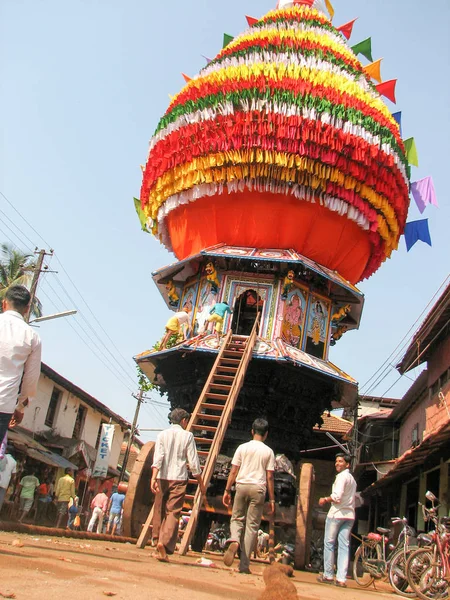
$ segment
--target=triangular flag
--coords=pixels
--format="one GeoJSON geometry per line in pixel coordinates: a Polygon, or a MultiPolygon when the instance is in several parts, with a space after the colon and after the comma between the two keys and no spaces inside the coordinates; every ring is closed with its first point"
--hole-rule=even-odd
{"type": "Polygon", "coordinates": [[[428,245],[432,246],[432,244],[428,224],[428,219],[420,220],[406,223],[404,233],[407,250],[408,252],[414,245],[418,241],[422,241],[428,245]]]}
{"type": "Polygon", "coordinates": [[[169,99],[172,101],[174,99],[174,95],[168,94],[169,99]]]}
{"type": "Polygon", "coordinates": [[[401,121],[402,121],[401,117],[402,113],[401,112],[397,112],[392,114],[393,117],[399,125],[400,135],[402,135],[402,125],[401,121]]]}
{"type": "Polygon", "coordinates": [[[424,212],[425,208],[429,203],[437,207],[439,206],[437,200],[434,186],[433,181],[431,177],[427,177],[411,184],[411,192],[415,200],[419,210],[422,214],[424,212]]]}
{"type": "Polygon", "coordinates": [[[208,56],[202,55],[202,56],[206,61],[208,65],[211,61],[212,63],[212,59],[207,57],[208,56]]]}
{"type": "Polygon", "coordinates": [[[259,19],[249,16],[246,15],[246,19],[249,26],[251,27],[259,21],[259,19]]]}
{"type": "Polygon", "coordinates": [[[371,38],[367,38],[367,39],[359,43],[352,47],[351,48],[355,55],[361,54],[365,57],[370,61],[373,62],[372,53],[371,38]]]}
{"type": "Polygon", "coordinates": [[[408,159],[409,164],[413,165],[417,167],[419,166],[417,149],[414,138],[409,138],[406,140],[404,140],[404,144],[406,153],[407,161],[408,159]]]}
{"type": "Polygon", "coordinates": [[[352,35],[354,23],[356,22],[357,18],[356,18],[351,21],[337,28],[337,30],[341,32],[346,38],[348,41],[352,35]]]}
{"type": "Polygon", "coordinates": [[[395,80],[390,80],[376,85],[376,88],[380,94],[385,96],[395,104],[396,102],[395,93],[395,89],[397,80],[393,79],[395,80]]]}
{"type": "Polygon", "coordinates": [[[147,225],[147,218],[141,207],[141,202],[138,198],[134,198],[134,203],[136,211],[138,215],[142,230],[148,233],[150,233],[150,232],[147,225]]]}
{"type": "Polygon", "coordinates": [[[228,34],[224,33],[223,40],[223,48],[225,48],[234,38],[234,37],[228,34]]]}
{"type": "Polygon", "coordinates": [[[335,13],[334,8],[330,1],[331,0],[325,0],[325,3],[328,11],[330,15],[330,19],[333,20],[334,16],[335,13]]]}
{"type": "Polygon", "coordinates": [[[378,59],[377,61],[371,63],[363,68],[367,75],[372,78],[381,83],[382,80],[381,75],[381,63],[382,59],[378,59]]]}
{"type": "Polygon", "coordinates": [[[187,83],[193,79],[187,75],[183,73],[181,73],[186,83],[187,83]]]}

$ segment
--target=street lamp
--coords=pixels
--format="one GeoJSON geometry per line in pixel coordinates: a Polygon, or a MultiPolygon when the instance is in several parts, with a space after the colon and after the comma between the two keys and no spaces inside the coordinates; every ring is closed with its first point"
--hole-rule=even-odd
{"type": "Polygon", "coordinates": [[[69,311],[65,311],[58,313],[54,314],[40,317],[33,319],[29,322],[29,324],[55,319],[68,316],[73,315],[77,313],[77,310],[67,310],[69,311]]]}

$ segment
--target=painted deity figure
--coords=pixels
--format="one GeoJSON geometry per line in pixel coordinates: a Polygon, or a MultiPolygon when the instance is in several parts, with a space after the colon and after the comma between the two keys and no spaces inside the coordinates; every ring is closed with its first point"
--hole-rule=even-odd
{"type": "Polygon", "coordinates": [[[205,265],[206,278],[208,282],[211,286],[211,291],[213,294],[217,294],[219,290],[220,286],[220,282],[219,281],[217,272],[214,263],[210,261],[205,265]]]}
{"type": "Polygon", "coordinates": [[[283,282],[283,286],[281,298],[286,301],[288,294],[291,290],[294,285],[295,274],[293,270],[289,270],[286,275],[283,282]]]}
{"type": "Polygon", "coordinates": [[[285,307],[284,318],[281,330],[281,339],[288,344],[297,348],[299,348],[302,335],[302,331],[303,313],[301,300],[298,293],[294,293],[285,307]]]}
{"type": "Polygon", "coordinates": [[[313,345],[319,345],[320,341],[324,334],[324,330],[325,318],[322,306],[318,300],[314,305],[313,310],[313,314],[310,331],[309,333],[312,339],[313,345]]]}
{"type": "Polygon", "coordinates": [[[178,306],[179,301],[179,297],[175,286],[173,280],[169,280],[165,285],[169,300],[169,305],[172,306],[178,306]]]}

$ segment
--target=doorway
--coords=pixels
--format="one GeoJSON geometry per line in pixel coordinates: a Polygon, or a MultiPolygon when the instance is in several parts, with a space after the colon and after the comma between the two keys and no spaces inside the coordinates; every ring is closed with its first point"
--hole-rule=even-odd
{"type": "Polygon", "coordinates": [[[236,299],[233,310],[232,329],[233,333],[238,335],[249,336],[251,332],[258,313],[262,311],[264,302],[255,290],[249,289],[241,293],[236,299]]]}

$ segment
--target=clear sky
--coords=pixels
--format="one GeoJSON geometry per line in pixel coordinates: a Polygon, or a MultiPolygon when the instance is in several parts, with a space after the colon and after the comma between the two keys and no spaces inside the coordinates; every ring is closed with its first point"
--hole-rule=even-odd
{"type": "MultiPolygon", "coordinates": [[[[43,358],[50,366],[131,421],[135,405],[131,392],[136,390],[132,356],[151,347],[161,336],[169,313],[151,278],[151,272],[175,260],[154,238],[140,231],[132,196],[140,194],[141,166],[146,160],[148,141],[169,102],[168,94],[177,93],[183,85],[182,72],[193,76],[205,63],[202,54],[213,58],[220,50],[224,31],[234,36],[246,28],[245,14],[258,17],[274,7],[275,0],[184,1],[124,0],[3,0],[0,7],[0,66],[2,131],[0,151],[0,189],[34,228],[30,228],[0,195],[0,242],[12,241],[21,248],[47,247],[37,233],[57,252],[49,267],[59,273],[42,275],[39,293],[46,314],[76,307],[81,309],[79,316],[42,323],[40,330],[44,345],[43,358]]],[[[428,218],[434,247],[419,243],[407,254],[402,237],[399,251],[369,280],[359,285],[367,299],[360,331],[348,333],[333,349],[330,359],[364,384],[387,358],[414,323],[449,272],[450,242],[450,205],[445,178],[449,171],[450,107],[450,2],[446,0],[335,0],[335,26],[357,17],[351,44],[372,36],[374,60],[383,56],[382,73],[384,80],[398,78],[396,107],[385,100],[392,111],[402,110],[404,138],[415,136],[421,168],[413,168],[412,181],[432,174],[441,208],[428,207],[422,218],[415,205],[410,208],[409,220],[428,218]]],[[[142,428],[165,427],[167,408],[147,404],[139,421],[142,428]]],[[[389,366],[384,381],[369,393],[384,394],[399,376],[389,366]]],[[[386,395],[401,395],[412,382],[403,377],[386,395]]]]}

